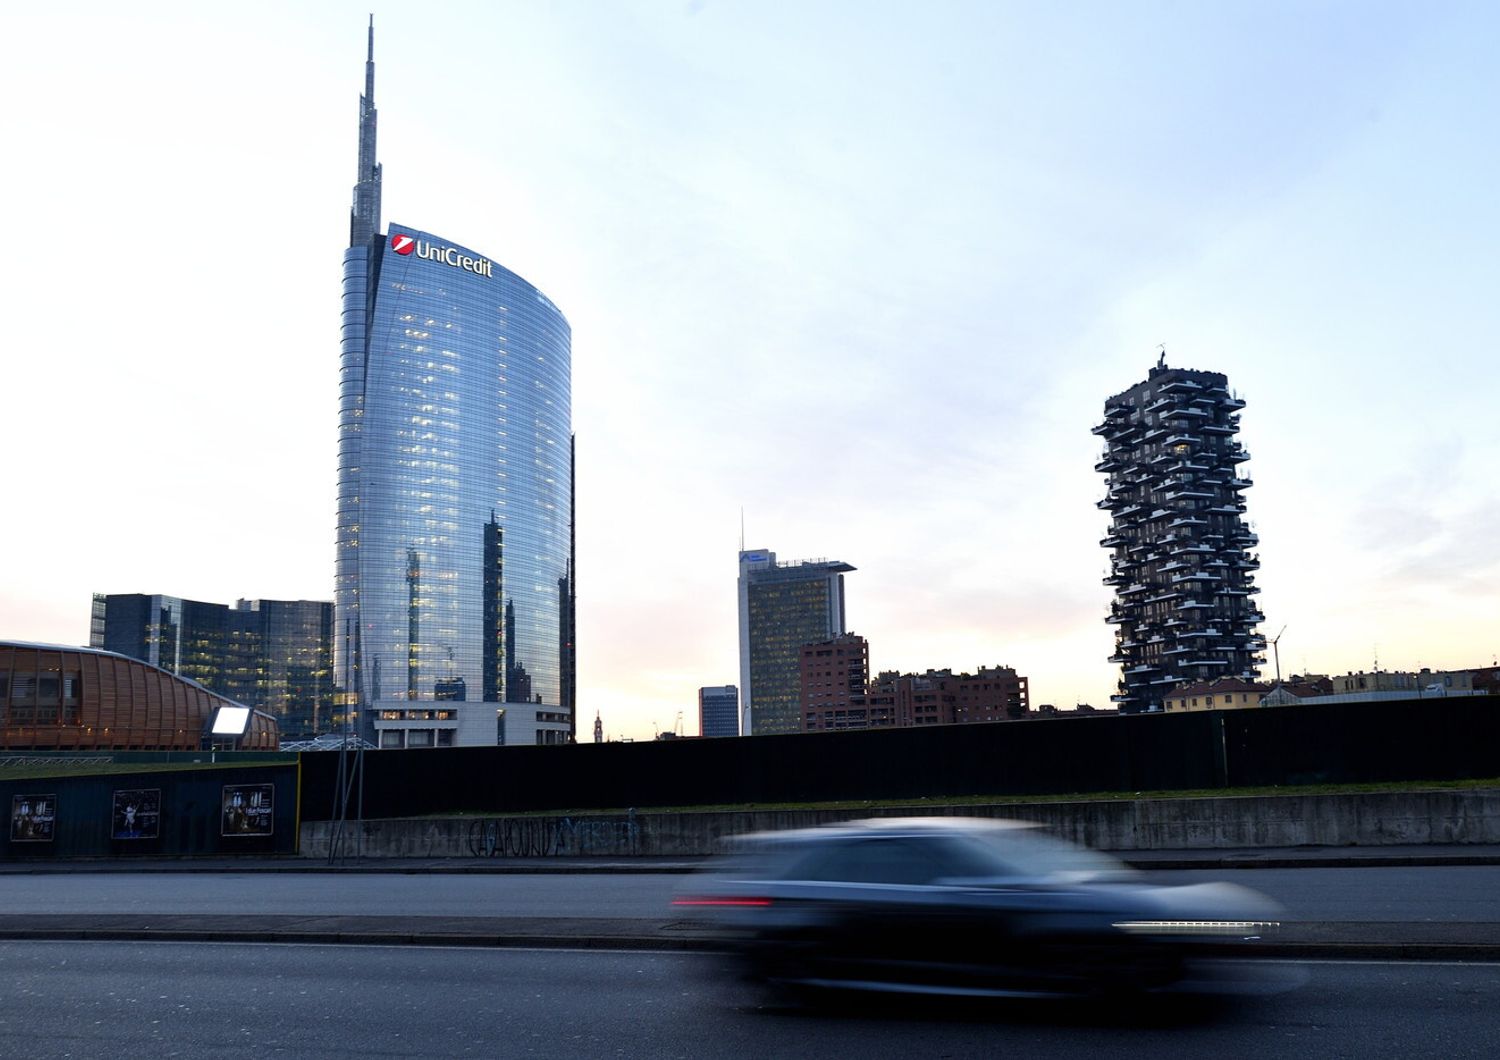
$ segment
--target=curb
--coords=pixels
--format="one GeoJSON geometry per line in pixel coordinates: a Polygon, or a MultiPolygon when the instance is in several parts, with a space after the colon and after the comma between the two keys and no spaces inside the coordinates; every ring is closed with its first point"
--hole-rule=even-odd
{"type": "Polygon", "coordinates": [[[1500,855],[1486,854],[1460,855],[1377,855],[1281,856],[1277,855],[1215,856],[1200,858],[1173,856],[1157,858],[1131,858],[1127,852],[1115,855],[1132,867],[1144,871],[1160,870],[1245,869],[1408,867],[1491,866],[1500,865],[1500,855]]]}
{"type": "MultiPolygon", "coordinates": [[[[480,859],[476,858],[353,860],[337,864],[311,858],[269,861],[249,858],[242,862],[141,860],[17,861],[0,862],[0,876],[28,874],[41,875],[94,873],[177,874],[240,872],[279,874],[485,875],[586,875],[689,874],[701,868],[709,858],[655,861],[625,860],[480,859]]],[[[1388,854],[1205,854],[1199,857],[1181,852],[1155,856],[1141,852],[1108,852],[1133,868],[1146,871],[1495,866],[1500,864],[1500,853],[1388,854]]]]}
{"type": "MultiPolygon", "coordinates": [[[[548,932],[441,931],[306,929],[249,925],[242,927],[164,927],[112,925],[81,926],[55,925],[6,926],[0,917],[0,941],[96,941],[259,944],[412,946],[555,949],[615,951],[726,952],[725,938],[707,934],[575,934],[548,932]]],[[[1245,960],[1281,960],[1455,962],[1500,962],[1500,942],[1467,943],[1396,941],[1267,941],[1243,946],[1205,946],[1201,952],[1207,958],[1245,960]]]]}

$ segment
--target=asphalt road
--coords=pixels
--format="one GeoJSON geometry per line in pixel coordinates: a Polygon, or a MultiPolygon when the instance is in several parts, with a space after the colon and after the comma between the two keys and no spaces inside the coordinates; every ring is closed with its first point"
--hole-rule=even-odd
{"type": "MultiPolygon", "coordinates": [[[[688,878],[680,874],[488,875],[445,874],[207,873],[72,873],[62,874],[0,874],[0,913],[197,914],[432,917],[660,918],[668,915],[672,892],[688,878]]],[[[1158,871],[1146,875],[1151,883],[1229,880],[1262,891],[1283,903],[1289,920],[1359,922],[1456,923],[1500,923],[1500,866],[1424,866],[1412,867],[1158,871]]]]}
{"type": "Polygon", "coordinates": [[[154,943],[0,942],[0,1057],[218,1057],[706,1057],[727,1056],[880,1058],[1042,1056],[1083,1060],[1220,1056],[1490,1058],[1500,1034],[1500,964],[1308,963],[1281,966],[1296,985],[1285,992],[1240,1000],[1227,1009],[1133,1008],[1129,1013],[1076,1005],[916,1005],[883,1001],[879,1006],[811,1011],[765,1006],[715,977],[713,958],[702,954],[154,943]]]}

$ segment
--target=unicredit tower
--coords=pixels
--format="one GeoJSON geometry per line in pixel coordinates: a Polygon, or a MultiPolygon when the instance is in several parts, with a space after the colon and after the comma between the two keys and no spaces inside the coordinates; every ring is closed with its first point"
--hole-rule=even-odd
{"type": "Polygon", "coordinates": [[[358,181],[355,185],[349,248],[344,254],[335,612],[335,681],[361,735],[385,748],[560,743],[571,738],[574,710],[572,481],[569,324],[557,307],[532,285],[488,256],[446,237],[399,224],[381,230],[381,166],[377,163],[372,24],[360,116],[358,181]]]}

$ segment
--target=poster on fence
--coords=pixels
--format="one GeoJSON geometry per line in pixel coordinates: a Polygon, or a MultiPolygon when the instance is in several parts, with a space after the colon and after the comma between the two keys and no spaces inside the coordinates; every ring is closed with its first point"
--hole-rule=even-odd
{"type": "Polygon", "coordinates": [[[55,793],[43,794],[19,794],[12,797],[10,821],[10,838],[12,842],[50,842],[54,840],[56,819],[57,797],[55,793]]]}
{"type": "Polygon", "coordinates": [[[116,790],[113,794],[112,838],[119,840],[150,839],[159,837],[160,803],[161,789],[116,790]]]}
{"type": "Polygon", "coordinates": [[[222,818],[221,835],[226,836],[270,836],[273,831],[274,817],[273,808],[274,786],[268,783],[253,785],[225,785],[222,790],[222,818]]]}

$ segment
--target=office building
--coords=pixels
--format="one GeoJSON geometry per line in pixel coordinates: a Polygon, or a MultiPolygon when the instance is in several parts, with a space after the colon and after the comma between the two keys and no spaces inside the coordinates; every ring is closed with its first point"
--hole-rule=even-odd
{"type": "Polygon", "coordinates": [[[332,604],[325,601],[240,600],[233,606],[161,595],[133,594],[94,594],[89,646],[133,658],[190,680],[219,695],[275,716],[283,736],[304,739],[334,727],[331,649],[332,604]]]}
{"type": "Polygon", "coordinates": [[[739,735],[739,715],[738,688],[734,685],[701,687],[698,694],[699,716],[699,734],[704,737],[731,737],[739,735]]]}
{"type": "Polygon", "coordinates": [[[856,569],[846,563],[824,560],[778,562],[775,553],[765,550],[740,551],[738,588],[741,683],[741,734],[750,735],[802,732],[800,689],[800,653],[803,646],[845,633],[844,574],[856,569]]]}
{"type": "Polygon", "coordinates": [[[1237,438],[1242,400],[1230,392],[1224,374],[1166,367],[1164,355],[1144,381],[1107,400],[1103,422],[1092,429],[1106,444],[1096,470],[1107,475],[1107,496],[1097,504],[1112,515],[1109,530],[1101,544],[1112,556],[1106,584],[1113,586],[1116,597],[1106,621],[1116,627],[1115,653],[1109,659],[1122,667],[1115,700],[1123,714],[1162,710],[1166,694],[1177,685],[1234,677],[1250,682],[1258,677],[1265,641],[1255,630],[1264,617],[1253,602],[1258,557],[1248,550],[1259,541],[1245,521],[1245,491],[1252,483],[1242,468],[1249,455],[1237,438]]]}
{"type": "Polygon", "coordinates": [[[372,26],[360,110],[358,165],[348,247],[344,255],[334,641],[341,704],[358,717],[360,734],[385,747],[569,742],[576,726],[570,329],[562,313],[540,290],[487,255],[419,227],[381,223],[382,168],[377,161],[372,26]]]}

